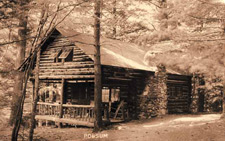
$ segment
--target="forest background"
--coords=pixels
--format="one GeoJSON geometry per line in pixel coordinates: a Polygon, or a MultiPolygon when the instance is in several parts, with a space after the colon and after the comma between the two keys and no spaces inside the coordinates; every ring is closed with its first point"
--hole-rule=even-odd
{"type": "MultiPolygon", "coordinates": [[[[168,1],[164,0],[103,0],[101,5],[102,9],[101,30],[101,36],[132,43],[138,44],[142,49],[146,51],[144,58],[145,63],[151,66],[155,66],[159,64],[163,64],[167,67],[184,74],[196,74],[205,79],[204,90],[210,97],[212,103],[222,99],[222,91],[224,87],[225,65],[225,6],[224,1],[220,0],[172,0],[168,1]]],[[[14,91],[19,87],[16,83],[21,79],[18,74],[17,69],[30,52],[45,37],[50,30],[56,26],[72,27],[79,32],[93,34],[93,25],[94,21],[93,10],[93,0],[58,0],[53,3],[49,0],[21,0],[17,1],[3,0],[0,3],[0,90],[0,107],[1,109],[10,107],[10,103],[14,94],[20,91],[14,91]]]]}

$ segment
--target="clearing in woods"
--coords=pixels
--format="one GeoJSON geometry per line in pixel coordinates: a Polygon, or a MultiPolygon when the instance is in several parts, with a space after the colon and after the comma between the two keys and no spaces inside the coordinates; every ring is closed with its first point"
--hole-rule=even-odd
{"type": "MultiPolygon", "coordinates": [[[[196,141],[194,140],[203,141],[208,141],[206,140],[215,141],[225,141],[225,119],[220,119],[221,114],[209,114],[205,115],[168,115],[164,117],[160,118],[156,118],[142,121],[133,121],[125,123],[116,124],[111,126],[107,129],[101,132],[96,134],[92,133],[92,128],[78,128],[70,127],[61,129],[53,127],[40,127],[36,128],[35,133],[35,140],[44,141],[81,141],[85,140],[122,141],[176,141],[196,141]]],[[[0,141],[6,141],[10,140],[11,129],[4,126],[0,131],[0,141]]],[[[24,132],[24,136],[26,136],[26,129],[24,132]]]]}

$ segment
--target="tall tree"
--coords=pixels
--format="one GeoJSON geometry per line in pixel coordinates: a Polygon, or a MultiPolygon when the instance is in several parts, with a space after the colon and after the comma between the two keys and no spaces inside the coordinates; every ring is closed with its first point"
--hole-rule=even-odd
{"type": "Polygon", "coordinates": [[[101,130],[102,126],[102,104],[101,106],[102,100],[102,88],[101,75],[101,71],[100,46],[100,26],[101,10],[100,12],[101,6],[101,0],[95,0],[94,14],[95,18],[94,25],[94,32],[95,44],[94,61],[95,77],[94,84],[94,106],[95,104],[94,110],[95,112],[94,131],[98,131],[101,130]]]}
{"type": "MultiPolygon", "coordinates": [[[[19,22],[18,37],[19,42],[17,44],[18,49],[18,53],[16,61],[16,68],[17,68],[21,65],[25,58],[25,53],[27,41],[26,42],[27,32],[27,19],[28,21],[27,14],[27,10],[24,6],[28,4],[29,2],[29,0],[19,0],[18,3],[17,7],[14,7],[18,9],[14,11],[16,12],[16,11],[21,14],[16,16],[15,18],[18,18],[19,22]]],[[[23,75],[21,72],[17,72],[16,76],[15,77],[14,93],[12,98],[11,107],[10,121],[9,122],[12,126],[15,121],[19,105],[20,105],[19,101],[21,100],[22,95],[23,79],[23,75]]]]}

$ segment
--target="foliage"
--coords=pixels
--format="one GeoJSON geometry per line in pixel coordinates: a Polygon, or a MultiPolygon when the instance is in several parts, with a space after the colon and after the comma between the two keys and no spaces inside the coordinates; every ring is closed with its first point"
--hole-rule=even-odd
{"type": "Polygon", "coordinates": [[[225,46],[224,25],[223,20],[225,15],[224,11],[225,5],[214,3],[210,0],[202,1],[194,0],[196,1],[191,0],[179,1],[176,0],[172,1],[168,1],[166,8],[159,12],[158,16],[158,20],[163,20],[168,24],[163,24],[159,26],[160,29],[162,25],[167,25],[163,29],[163,31],[159,30],[159,33],[152,34],[151,39],[155,39],[155,43],[159,44],[165,44],[164,40],[169,40],[172,44],[167,47],[173,49],[164,51],[163,51],[154,58],[150,58],[156,62],[163,63],[178,70],[182,70],[187,73],[200,72],[212,76],[222,77],[225,64],[224,60],[225,58],[225,51],[224,44],[225,46]],[[181,47],[175,50],[173,46],[181,46],[181,47]]]}

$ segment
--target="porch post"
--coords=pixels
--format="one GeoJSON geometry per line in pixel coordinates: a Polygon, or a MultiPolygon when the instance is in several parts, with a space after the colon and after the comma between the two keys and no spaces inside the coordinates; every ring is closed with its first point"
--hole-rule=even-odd
{"type": "MultiPolygon", "coordinates": [[[[59,118],[63,118],[63,108],[64,94],[64,86],[65,80],[66,79],[62,78],[61,87],[61,91],[60,104],[60,111],[59,118]]],[[[61,127],[62,126],[61,122],[59,126],[61,127]]]]}

